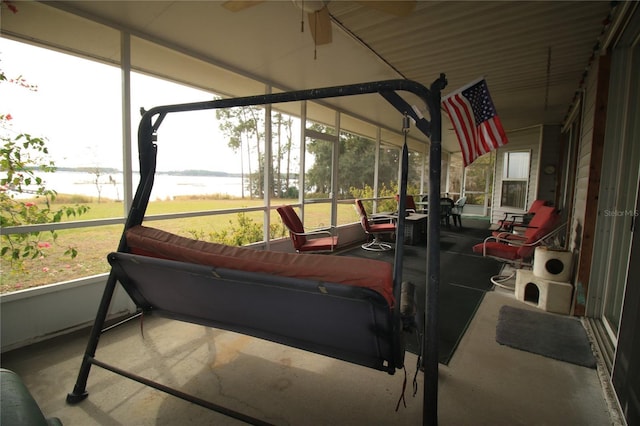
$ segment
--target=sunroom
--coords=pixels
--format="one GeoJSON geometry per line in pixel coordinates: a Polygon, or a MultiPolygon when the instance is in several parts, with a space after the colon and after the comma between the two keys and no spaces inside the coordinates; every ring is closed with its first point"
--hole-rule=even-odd
{"type": "MultiPolygon", "coordinates": [[[[192,3],[176,2],[79,2],[31,3],[3,2],[2,43],[26,43],[25,51],[35,46],[107,64],[117,75],[112,90],[123,103],[108,116],[88,114],[85,138],[101,141],[100,134],[113,127],[119,142],[88,142],[93,167],[107,154],[118,153],[118,165],[102,188],[116,191],[119,212],[111,216],[23,228],[29,231],[100,229],[97,239],[113,241],[106,253],[115,250],[136,185],[138,109],[185,101],[160,96],[168,80],[198,90],[187,102],[255,95],[393,79],[411,79],[429,86],[443,71],[449,80],[444,95],[484,75],[509,138],[509,143],[464,168],[457,139],[445,115],[442,127],[442,172],[438,197],[468,198],[462,218],[495,223],[506,211],[525,212],[534,199],[543,198],[560,207],[569,221],[582,214],[579,194],[585,178],[575,174],[580,136],[575,134],[575,118],[586,116],[601,49],[612,48],[614,36],[633,14],[633,6],[605,2],[544,4],[478,3],[473,11],[465,2],[446,5],[419,2],[405,18],[356,2],[333,1],[328,4],[332,31],[332,43],[315,42],[304,8],[315,2],[267,2],[232,12],[221,2],[192,3]],[[149,100],[139,98],[139,89],[147,76],[162,79],[149,100]],[[509,175],[508,161],[526,166],[509,175]],[[482,25],[473,23],[479,14],[490,18],[482,25]],[[506,188],[517,189],[515,196],[505,197],[506,188]],[[496,21],[503,25],[504,33],[495,31],[496,21]],[[307,25],[300,35],[301,19],[307,25]]],[[[273,170],[260,174],[240,143],[234,171],[245,165],[244,175],[258,177],[257,183],[241,186],[259,197],[227,209],[209,209],[204,202],[188,211],[150,210],[148,220],[160,227],[180,229],[184,234],[203,235],[213,232],[200,224],[220,215],[230,222],[244,214],[256,221],[263,239],[257,244],[270,250],[290,251],[290,239],[272,235],[271,227],[280,223],[273,210],[282,203],[280,195],[297,188],[288,202],[297,206],[306,226],[333,225],[340,229],[340,240],[346,245],[365,239],[353,206],[353,198],[370,199],[372,211],[385,211],[395,207],[393,182],[398,183],[400,150],[406,139],[409,150],[409,191],[417,197],[429,194],[431,143],[413,124],[405,136],[401,114],[364,95],[361,100],[332,99],[275,105],[261,110],[263,139],[252,148],[274,159],[273,170]],[[357,198],[340,180],[355,163],[341,164],[340,140],[365,140],[371,145],[360,158],[370,166],[361,180],[357,198]],[[270,173],[282,178],[282,159],[274,123],[283,118],[291,123],[287,130],[293,143],[291,176],[274,191],[266,179],[270,173]],[[320,160],[318,155],[328,155],[324,188],[304,185],[306,173],[320,160]]],[[[44,286],[2,294],[2,351],[13,354],[83,331],[92,322],[106,277],[100,273],[61,283],[50,281],[44,286]],[[29,321],[21,320],[25,312],[36,312],[29,321]]],[[[218,120],[210,115],[186,124],[178,122],[170,144],[185,149],[181,131],[188,125],[191,133],[205,140],[218,120]]],[[[121,290],[111,307],[110,316],[116,318],[136,308],[121,290]]],[[[220,153],[216,148],[200,151],[185,151],[194,158],[194,169],[220,153]]],[[[159,139],[159,157],[166,172],[178,158],[178,151],[164,153],[159,139]]],[[[492,294],[484,300],[491,306],[503,303],[519,305],[509,294],[492,294]]],[[[462,421],[453,408],[441,402],[443,423],[462,421]]],[[[162,409],[147,418],[143,415],[135,423],[171,423],[158,413],[174,411],[162,409]]],[[[128,416],[126,408],[120,415],[90,418],[96,423],[120,422],[128,416]]],[[[400,422],[413,424],[421,418],[420,407],[413,407],[400,422]]],[[[602,390],[593,375],[585,372],[585,388],[595,384],[594,399],[602,390]]],[[[602,399],[595,406],[616,412],[618,401],[602,399]]],[[[497,314],[483,304],[478,316],[489,322],[497,314]]],[[[574,225],[567,227],[566,242],[577,246],[574,225]]],[[[577,418],[588,418],[588,404],[579,404],[577,418]]],[[[410,97],[407,101],[422,115],[427,109],[410,97]]],[[[455,395],[456,389],[440,382],[443,395],[455,395]]],[[[464,339],[457,352],[476,353],[464,339]]],[[[472,335],[480,327],[470,323],[468,340],[477,344],[472,335]]],[[[95,166],[92,177],[108,179],[99,168],[95,166]]],[[[192,418],[192,425],[215,421],[202,419],[192,418]]],[[[492,409],[487,422],[499,421],[492,409]]],[[[545,360],[543,369],[559,368],[545,360]]],[[[604,372],[605,390],[612,374],[604,372]]],[[[371,376],[369,386],[375,386],[379,376],[371,376]]],[[[406,2],[380,2],[397,7],[406,2]]],[[[344,416],[354,422],[367,417],[344,416]]],[[[621,399],[632,401],[629,389],[621,399]]],[[[160,193],[150,204],[167,197],[160,193]]],[[[347,369],[338,375],[357,374],[347,369]]],[[[588,161],[583,150],[579,161],[588,161]]],[[[446,377],[457,381],[454,371],[446,377]]]]}

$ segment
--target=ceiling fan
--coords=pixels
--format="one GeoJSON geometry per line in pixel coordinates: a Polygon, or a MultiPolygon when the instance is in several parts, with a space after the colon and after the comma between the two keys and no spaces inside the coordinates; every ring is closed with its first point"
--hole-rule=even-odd
{"type": "MultiPolygon", "coordinates": [[[[295,6],[299,8],[303,13],[307,13],[308,22],[313,39],[316,46],[331,43],[332,39],[331,17],[329,13],[328,6],[331,0],[292,0],[295,6]]],[[[355,2],[367,7],[397,16],[404,16],[410,13],[414,10],[417,0],[393,0],[379,1],[363,0],[355,2]]],[[[234,12],[238,12],[265,2],[267,0],[227,0],[221,5],[228,10],[234,12]]],[[[301,22],[302,31],[304,31],[304,19],[301,22]]]]}

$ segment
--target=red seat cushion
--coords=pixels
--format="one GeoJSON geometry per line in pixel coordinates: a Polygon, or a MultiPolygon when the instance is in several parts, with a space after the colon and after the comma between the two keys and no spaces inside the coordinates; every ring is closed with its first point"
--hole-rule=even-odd
{"type": "Polygon", "coordinates": [[[473,246],[473,253],[483,254],[483,247],[486,246],[486,255],[491,256],[498,257],[504,259],[514,260],[519,258],[518,252],[520,247],[516,246],[512,246],[504,243],[492,241],[493,242],[480,243],[473,246]]]}
{"type": "Polygon", "coordinates": [[[369,226],[370,232],[371,233],[392,233],[396,231],[396,225],[392,223],[382,223],[380,224],[373,224],[369,226]]]}
{"type": "Polygon", "coordinates": [[[297,250],[304,251],[327,251],[331,250],[337,246],[338,242],[338,236],[333,236],[331,237],[326,237],[311,239],[307,239],[304,245],[297,250]]]}
{"type": "Polygon", "coordinates": [[[318,254],[294,254],[253,249],[245,247],[236,247],[186,238],[157,229],[141,226],[135,226],[126,231],[126,239],[131,253],[147,256],[244,271],[256,272],[288,277],[322,281],[369,288],[379,293],[386,299],[390,306],[394,306],[392,268],[390,263],[376,260],[342,256],[330,256],[318,254]]]}

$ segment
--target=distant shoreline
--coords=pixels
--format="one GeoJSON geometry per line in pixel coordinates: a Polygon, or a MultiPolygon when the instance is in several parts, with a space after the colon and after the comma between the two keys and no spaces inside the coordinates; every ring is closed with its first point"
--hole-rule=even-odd
{"type": "MultiPolygon", "coordinates": [[[[178,196],[184,196],[214,194],[223,194],[233,196],[242,196],[247,189],[248,177],[230,173],[192,170],[176,171],[157,172],[154,178],[154,184],[152,194],[153,199],[171,199],[178,196]]],[[[35,175],[41,177],[46,188],[55,191],[59,194],[80,195],[110,199],[121,200],[123,193],[123,173],[114,169],[102,168],[74,168],[67,167],[58,169],[52,173],[36,171],[35,175]]],[[[136,187],[140,178],[139,172],[135,171],[132,176],[132,185],[136,187]]],[[[37,188],[24,188],[33,190],[37,188]]]]}
{"type": "MultiPolygon", "coordinates": [[[[186,170],[162,171],[156,171],[156,174],[175,176],[202,176],[225,177],[242,177],[242,173],[230,173],[228,172],[192,169],[186,170]]],[[[106,174],[120,174],[124,172],[115,168],[95,167],[56,167],[56,171],[64,172],[85,173],[95,174],[97,172],[103,175],[106,174]]],[[[133,173],[138,173],[140,172],[134,169],[133,173]]]]}

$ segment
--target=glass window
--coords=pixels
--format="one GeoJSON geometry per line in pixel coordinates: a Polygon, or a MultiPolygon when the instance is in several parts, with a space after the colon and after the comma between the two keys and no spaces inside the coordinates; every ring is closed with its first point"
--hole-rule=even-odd
{"type": "MultiPolygon", "coordinates": [[[[462,190],[463,162],[461,153],[450,154],[448,168],[448,185],[444,190],[449,198],[456,199],[461,196],[462,190]]],[[[443,167],[443,174],[447,173],[447,169],[443,167]]]]}
{"type": "Polygon", "coordinates": [[[530,152],[505,152],[504,171],[504,179],[527,179],[529,174],[530,152]]]}
{"type": "Polygon", "coordinates": [[[288,203],[296,203],[299,197],[299,188],[298,177],[300,166],[299,160],[300,152],[300,137],[300,120],[292,116],[276,111],[272,112],[272,147],[273,169],[272,178],[274,182],[274,197],[286,199],[288,203]]]}
{"type": "Polygon", "coordinates": [[[503,177],[502,182],[501,207],[512,207],[525,210],[528,188],[528,184],[530,164],[530,159],[531,155],[529,151],[513,151],[504,153],[503,177]]]}
{"type": "Polygon", "coordinates": [[[428,191],[424,188],[428,188],[428,156],[424,154],[414,151],[409,151],[409,158],[408,184],[407,193],[415,195],[428,191]]]}
{"type": "Polygon", "coordinates": [[[335,134],[335,129],[331,127],[316,123],[310,123],[307,131],[305,161],[305,198],[312,199],[330,199],[332,195],[331,193],[332,181],[332,163],[335,134]]]}
{"type": "MultiPolygon", "coordinates": [[[[122,217],[122,175],[120,70],[112,66],[6,39],[0,38],[0,135],[3,146],[10,156],[11,167],[3,167],[0,177],[6,183],[0,191],[2,227],[122,217]],[[18,173],[11,175],[18,165],[18,173]]],[[[117,247],[121,225],[98,227],[92,234],[82,229],[2,234],[3,255],[0,259],[1,293],[74,279],[103,272],[107,269],[106,254],[117,247]]]]}
{"type": "Polygon", "coordinates": [[[401,150],[397,147],[383,144],[380,148],[379,158],[378,185],[378,192],[377,196],[381,198],[385,197],[388,199],[379,201],[374,212],[391,212],[396,211],[397,207],[395,196],[398,192],[399,167],[401,158],[401,150]]]}
{"type": "MultiPolygon", "coordinates": [[[[342,200],[350,200],[358,198],[372,198],[375,178],[375,153],[376,145],[374,140],[342,130],[340,137],[338,164],[339,171],[337,199],[342,200]]],[[[352,202],[338,204],[337,213],[337,224],[353,223],[360,220],[352,202]]]]}
{"type": "Polygon", "coordinates": [[[495,155],[488,154],[480,157],[465,169],[464,194],[467,198],[467,204],[484,205],[491,199],[495,155]]]}
{"type": "Polygon", "coordinates": [[[367,191],[371,192],[374,186],[375,158],[375,142],[369,139],[350,133],[342,131],[340,139],[339,166],[339,185],[337,197],[340,199],[348,199],[366,196],[372,196],[372,194],[366,194],[367,191]]]}

